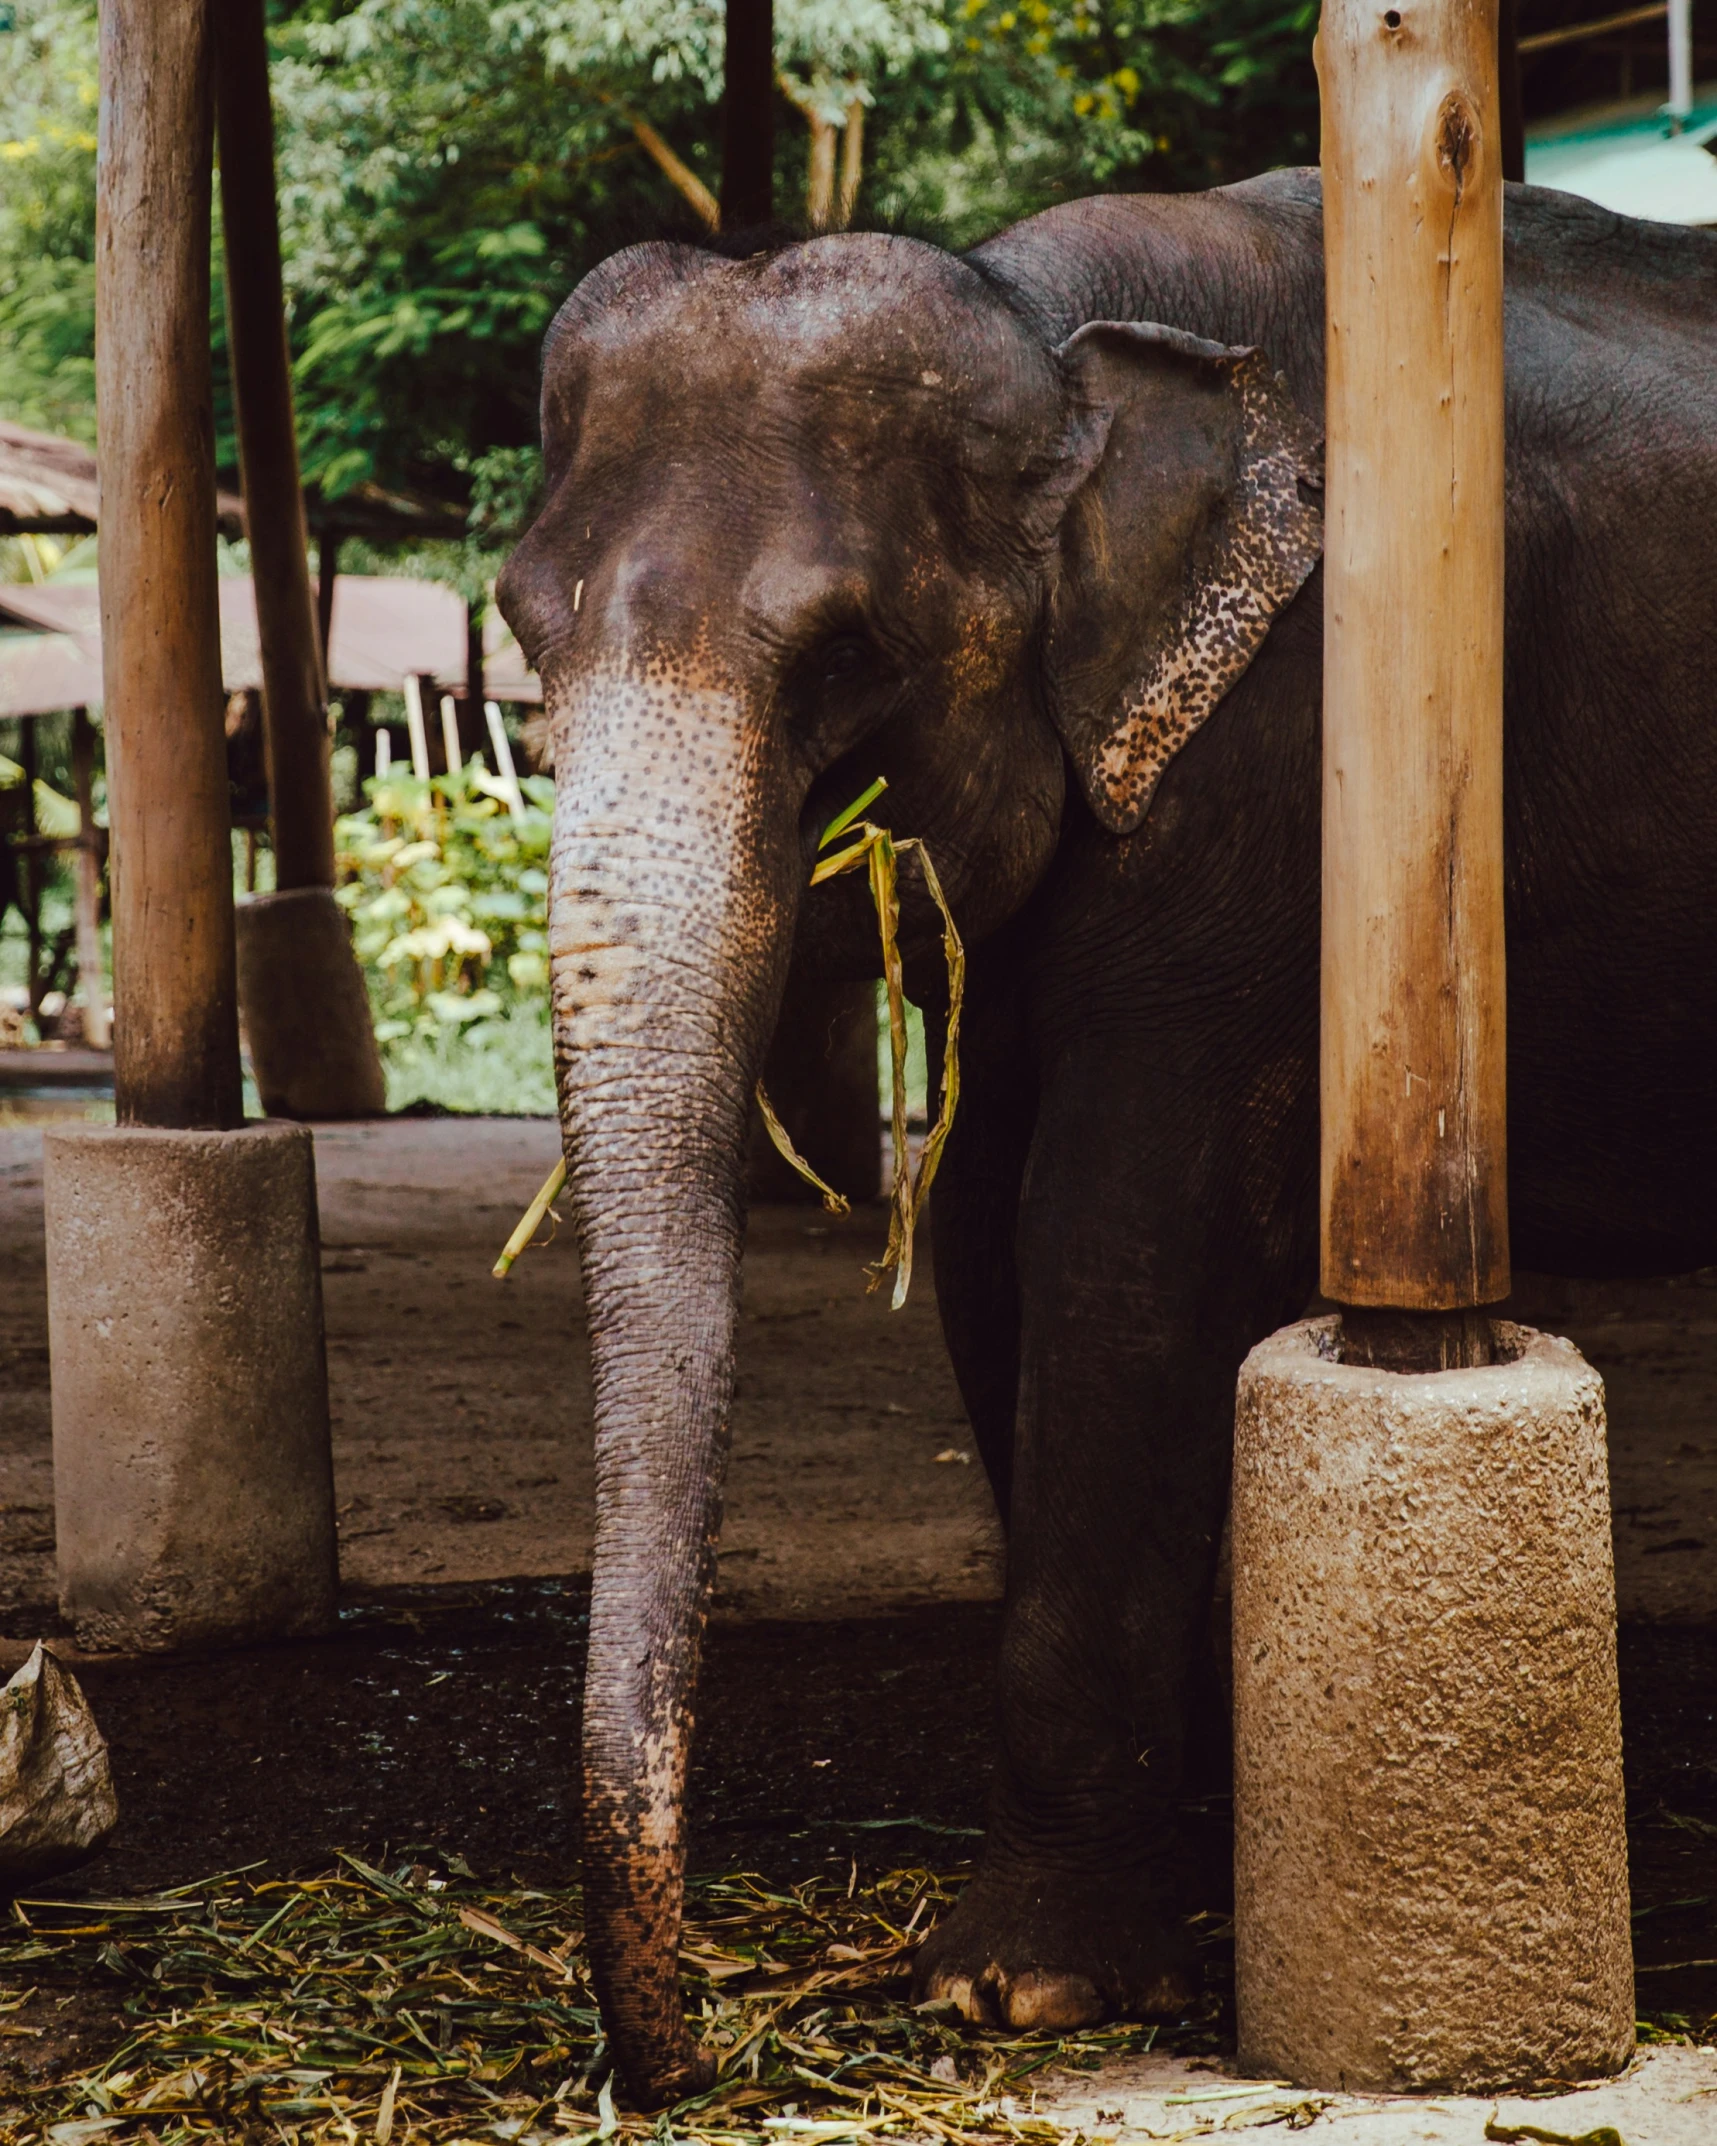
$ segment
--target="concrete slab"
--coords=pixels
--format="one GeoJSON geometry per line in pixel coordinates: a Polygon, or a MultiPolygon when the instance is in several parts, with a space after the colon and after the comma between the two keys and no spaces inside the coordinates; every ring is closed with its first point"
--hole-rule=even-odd
{"type": "Polygon", "coordinates": [[[1591,2136],[1609,2126],[1624,2146],[1709,2146],[1717,2136],[1717,2047],[1663,2046],[1642,2050],[1624,2075],[1552,2095],[1531,2097],[1369,2096],[1305,2092],[1292,2086],[1246,2079],[1219,2060],[1152,2056],[1111,2060],[1093,2075],[1049,2074],[1040,2090],[1000,2114],[1051,2120],[1069,2138],[1082,2133],[1086,2142],[1179,2141],[1283,2129],[1331,2146],[1483,2146],[1486,2140],[1559,2138],[1572,2146],[1613,2146],[1613,2140],[1591,2136]]]}

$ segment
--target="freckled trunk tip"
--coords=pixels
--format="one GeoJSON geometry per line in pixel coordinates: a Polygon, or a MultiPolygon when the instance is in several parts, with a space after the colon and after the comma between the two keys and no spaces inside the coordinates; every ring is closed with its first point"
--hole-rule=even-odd
{"type": "MultiPolygon", "coordinates": [[[[694,1728],[694,1704],[725,1470],[738,1273],[737,1219],[718,1188],[709,1230],[688,1243],[674,1232],[648,1252],[637,1238],[588,1286],[596,1356],[598,1521],[583,1729],[585,1887],[592,1965],[603,2022],[627,2091],[644,2108],[671,2106],[713,2083],[713,2068],[688,2029],[678,1976],[686,1865],[686,1790],[694,1728]],[[676,1302],[660,1302],[662,1275],[675,1275],[676,1302]],[[635,1260],[652,1279],[614,1278],[635,1260]]],[[[588,1205],[580,1233],[590,1242],[588,1205]]]]}

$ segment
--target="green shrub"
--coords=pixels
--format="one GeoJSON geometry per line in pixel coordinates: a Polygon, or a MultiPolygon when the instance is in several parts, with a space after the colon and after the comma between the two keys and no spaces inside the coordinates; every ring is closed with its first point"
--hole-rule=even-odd
{"type": "Polygon", "coordinates": [[[367,974],[393,1107],[423,1099],[462,1109],[553,1109],[548,1033],[547,870],[554,786],[546,777],[525,777],[520,786],[522,813],[511,811],[507,790],[474,759],[466,768],[425,781],[400,768],[364,783],[366,806],[337,820],[338,899],[352,921],[354,948],[367,974]]]}

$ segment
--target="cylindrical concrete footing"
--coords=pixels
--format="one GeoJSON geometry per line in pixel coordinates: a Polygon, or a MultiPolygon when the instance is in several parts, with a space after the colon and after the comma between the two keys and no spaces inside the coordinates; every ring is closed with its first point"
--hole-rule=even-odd
{"type": "Polygon", "coordinates": [[[1633,2048],[1633,1992],[1602,1382],[1568,1342],[1498,1321],[1498,1363],[1412,1377],[1341,1364],[1338,1319],[1288,1327],[1253,1350],[1239,1378],[1233,1502],[1237,1996],[1243,2066],[1323,2089],[1482,2091],[1529,2081],[1610,2074],[1633,2048]]]}
{"type": "Polygon", "coordinates": [[[306,1128],[264,1123],[222,1133],[83,1126],[45,1135],[45,1189],[55,1492],[61,1604],[84,1646],[157,1651],[324,1631],[335,1618],[337,1566],[313,1148],[306,1128]]]}
{"type": "Polygon", "coordinates": [[[386,1090],[365,983],[352,949],[348,922],[329,888],[308,887],[249,897],[235,907],[239,1007],[262,1107],[271,1116],[311,1120],[377,1115],[385,1108],[386,1090]]]}

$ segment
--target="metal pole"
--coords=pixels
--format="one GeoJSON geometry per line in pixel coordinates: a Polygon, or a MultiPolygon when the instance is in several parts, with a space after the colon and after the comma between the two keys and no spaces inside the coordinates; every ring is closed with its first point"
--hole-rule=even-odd
{"type": "Polygon", "coordinates": [[[1678,132],[1693,109],[1693,56],[1691,22],[1691,0],[1669,0],[1668,19],[1669,51],[1669,91],[1667,107],[1674,131],[1678,132]]]}

